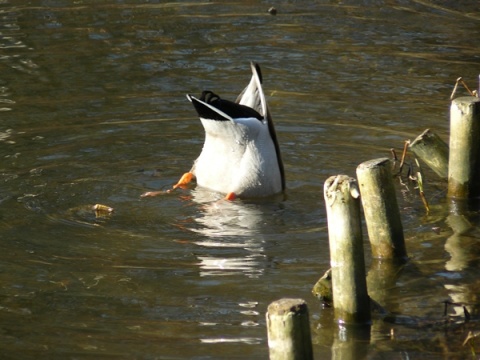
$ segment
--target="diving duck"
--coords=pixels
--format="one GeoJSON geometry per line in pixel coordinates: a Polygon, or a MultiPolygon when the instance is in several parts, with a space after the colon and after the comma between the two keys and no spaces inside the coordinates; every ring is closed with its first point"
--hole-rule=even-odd
{"type": "Polygon", "coordinates": [[[187,94],[187,99],[192,103],[199,116],[205,131],[205,141],[201,154],[195,161],[190,171],[184,174],[173,188],[182,187],[189,183],[192,179],[196,178],[197,185],[226,195],[225,199],[266,197],[282,192],[285,188],[285,182],[284,169],[275,130],[262,87],[262,74],[258,64],[251,63],[252,77],[248,85],[241,93],[235,102],[223,99],[211,91],[204,91],[199,98],[187,94]]]}

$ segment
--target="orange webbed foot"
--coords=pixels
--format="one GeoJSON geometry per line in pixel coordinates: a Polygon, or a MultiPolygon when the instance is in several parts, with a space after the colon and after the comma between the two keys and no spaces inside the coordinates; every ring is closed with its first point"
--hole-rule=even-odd
{"type": "Polygon", "coordinates": [[[193,179],[194,178],[194,174],[190,172],[186,172],[188,173],[184,173],[177,183],[171,189],[164,191],[152,191],[146,192],[141,195],[141,197],[152,197],[160,195],[169,193],[179,187],[181,188],[185,188],[193,179]]]}
{"type": "Polygon", "coordinates": [[[236,199],[237,197],[235,193],[234,192],[230,192],[225,196],[225,200],[232,201],[236,199]]]}
{"type": "Polygon", "coordinates": [[[181,188],[185,188],[193,179],[194,178],[194,174],[190,172],[185,172],[187,173],[184,173],[178,182],[174,185],[172,190],[177,188],[179,187],[181,188]]]}

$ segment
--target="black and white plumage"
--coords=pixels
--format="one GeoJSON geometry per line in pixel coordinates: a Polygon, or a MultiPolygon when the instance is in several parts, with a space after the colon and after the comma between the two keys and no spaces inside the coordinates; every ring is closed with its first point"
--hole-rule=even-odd
{"type": "Polygon", "coordinates": [[[227,198],[232,199],[236,197],[244,198],[263,197],[282,192],[285,188],[284,170],[279,147],[272,119],[266,101],[262,86],[262,78],[259,65],[251,63],[252,77],[248,85],[234,102],[222,99],[211,91],[204,91],[199,99],[187,94],[187,97],[193,104],[199,116],[205,131],[205,141],[201,154],[196,160],[189,174],[195,177],[198,185],[221,193],[227,194],[227,198]]]}

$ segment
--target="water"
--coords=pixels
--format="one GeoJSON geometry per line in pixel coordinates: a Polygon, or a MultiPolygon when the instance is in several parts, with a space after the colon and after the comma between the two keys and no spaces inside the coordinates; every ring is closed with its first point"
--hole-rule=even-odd
{"type": "MultiPolygon", "coordinates": [[[[199,2],[127,1],[22,1],[0,1],[0,250],[0,346],[3,358],[113,359],[220,358],[268,358],[264,314],[269,303],[282,297],[301,297],[309,302],[315,358],[330,358],[344,339],[332,319],[332,309],[323,309],[310,290],[329,265],[328,242],[322,185],[329,176],[342,173],[354,176],[356,166],[363,161],[390,155],[390,148],[399,149],[429,127],[447,141],[449,96],[456,78],[461,76],[475,89],[479,71],[479,45],[475,38],[480,20],[477,1],[353,1],[277,2],[278,16],[268,15],[270,3],[250,1],[199,2]],[[287,197],[261,201],[212,204],[220,196],[195,187],[150,199],[139,198],[144,191],[169,188],[189,168],[201,149],[204,131],[185,95],[209,89],[233,100],[250,79],[249,60],[262,64],[266,92],[280,141],[287,175],[287,197]],[[98,202],[115,208],[111,215],[97,217],[90,207],[98,202]]],[[[375,323],[367,340],[355,343],[357,354],[376,359],[432,358],[462,358],[470,356],[469,346],[461,346],[469,330],[479,329],[474,322],[468,327],[434,325],[442,320],[444,300],[468,305],[471,312],[478,304],[478,212],[466,219],[449,215],[444,183],[426,168],[426,192],[433,209],[428,217],[415,191],[398,190],[410,262],[382,296],[385,308],[402,316],[397,324],[375,323]],[[460,237],[451,229],[467,228],[460,237]]],[[[462,306],[450,306],[448,313],[462,319],[462,306]]]]}

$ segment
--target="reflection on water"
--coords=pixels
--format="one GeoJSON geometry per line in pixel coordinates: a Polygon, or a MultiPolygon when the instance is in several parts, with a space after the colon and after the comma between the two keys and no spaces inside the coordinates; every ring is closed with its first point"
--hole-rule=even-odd
{"type": "Polygon", "coordinates": [[[192,201],[201,204],[202,215],[195,219],[198,223],[202,225],[197,231],[201,234],[211,238],[220,237],[236,236],[245,237],[258,234],[261,230],[263,212],[257,204],[249,204],[242,201],[234,202],[219,200],[219,195],[198,187],[192,193],[192,201]]]}
{"type": "Polygon", "coordinates": [[[199,213],[195,215],[195,226],[188,229],[199,234],[199,239],[193,243],[201,247],[211,248],[208,255],[198,255],[200,270],[200,276],[218,276],[243,274],[252,278],[257,278],[264,273],[267,263],[267,255],[264,248],[265,242],[262,227],[265,223],[264,216],[271,216],[273,209],[271,199],[255,203],[249,203],[241,200],[233,202],[223,200],[219,194],[197,187],[192,193],[192,201],[199,204],[199,213]]]}
{"type": "MultiPolygon", "coordinates": [[[[252,255],[248,255],[244,257],[230,258],[225,258],[221,256],[198,256],[200,263],[200,270],[201,268],[200,276],[211,276],[234,275],[242,273],[250,277],[259,277],[263,272],[263,261],[265,256],[260,253],[253,253],[252,255]]],[[[197,245],[208,246],[215,246],[215,244],[210,244],[204,242],[197,245]]],[[[235,247],[241,248],[243,244],[235,244],[235,247]]],[[[220,247],[224,245],[216,245],[220,247]]]]}
{"type": "Polygon", "coordinates": [[[469,270],[477,268],[480,263],[480,234],[477,227],[474,225],[476,216],[466,212],[462,213],[452,211],[447,218],[446,222],[454,232],[446,240],[445,245],[445,249],[451,258],[444,264],[446,272],[442,274],[446,278],[445,287],[453,304],[451,307],[455,315],[461,319],[465,318],[465,309],[473,316],[479,316],[480,300],[478,290],[478,282],[476,277],[470,279],[469,270]]]}
{"type": "MultiPolygon", "coordinates": [[[[330,264],[322,189],[325,178],[340,173],[352,175],[358,163],[385,155],[430,127],[444,139],[448,139],[448,98],[459,75],[474,87],[477,80],[480,48],[472,38],[478,31],[478,1],[302,1],[275,3],[278,12],[275,17],[266,12],[270,4],[253,1],[196,2],[126,1],[0,0],[0,293],[0,346],[6,358],[233,358],[268,358],[264,312],[271,301],[288,296],[305,298],[310,305],[316,358],[329,358],[343,339],[332,319],[331,309],[321,309],[309,291],[330,264]],[[287,176],[287,198],[264,201],[219,201],[221,196],[195,187],[151,199],[139,198],[144,191],[169,188],[191,165],[203,145],[203,129],[185,95],[209,89],[231,100],[249,79],[249,61],[261,63],[265,89],[281,145],[287,176]],[[116,209],[110,216],[96,217],[90,206],[99,203],[116,209]]],[[[399,196],[410,263],[400,270],[371,267],[376,291],[387,309],[403,317],[405,324],[374,324],[374,334],[357,349],[373,358],[470,356],[462,330],[421,326],[442,317],[445,299],[455,303],[448,311],[461,322],[464,305],[474,315],[464,329],[477,331],[478,285],[478,211],[454,218],[445,202],[445,184],[425,167],[426,190],[433,212],[427,216],[417,195],[399,196]]]]}

